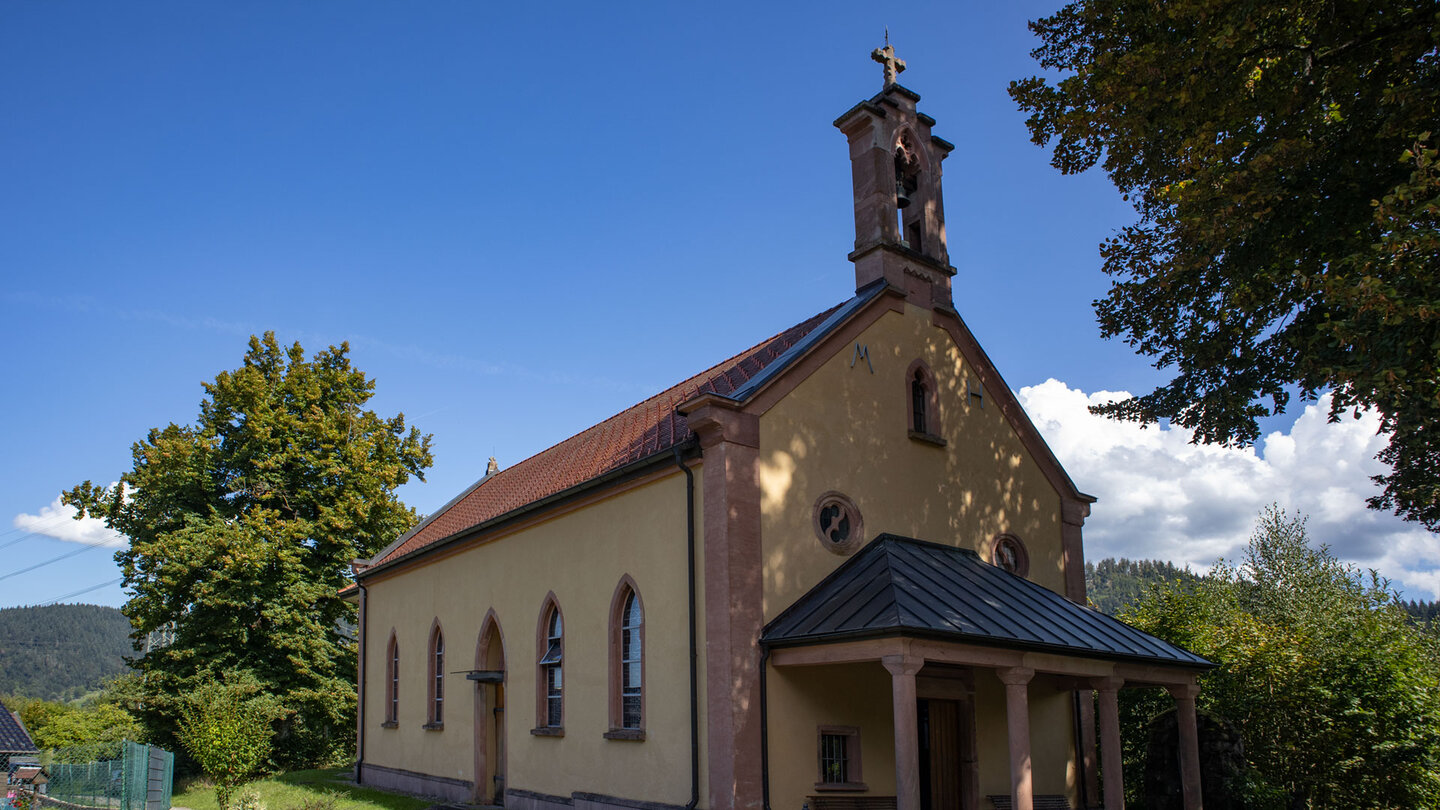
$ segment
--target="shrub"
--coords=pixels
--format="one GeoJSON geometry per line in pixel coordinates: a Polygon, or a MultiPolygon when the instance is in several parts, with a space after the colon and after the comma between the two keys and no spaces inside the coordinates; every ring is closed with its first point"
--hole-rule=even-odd
{"type": "MultiPolygon", "coordinates": [[[[262,692],[258,681],[247,673],[226,673],[219,679],[200,687],[182,702],[177,734],[181,743],[215,785],[217,803],[220,808],[229,808],[231,795],[237,787],[253,778],[268,761],[274,734],[272,723],[285,714],[276,698],[262,692]]],[[[245,810],[264,810],[252,807],[245,810]]]]}

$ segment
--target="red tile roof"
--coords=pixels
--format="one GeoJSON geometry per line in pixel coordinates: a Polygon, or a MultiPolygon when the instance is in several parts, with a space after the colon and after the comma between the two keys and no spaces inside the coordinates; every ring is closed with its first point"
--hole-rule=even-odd
{"type": "Polygon", "coordinates": [[[420,526],[415,533],[374,561],[374,565],[390,562],[470,528],[683,443],[692,436],[685,417],[675,410],[680,404],[702,393],[727,395],[739,389],[831,315],[838,306],[813,317],[515,465],[490,476],[420,526]]]}

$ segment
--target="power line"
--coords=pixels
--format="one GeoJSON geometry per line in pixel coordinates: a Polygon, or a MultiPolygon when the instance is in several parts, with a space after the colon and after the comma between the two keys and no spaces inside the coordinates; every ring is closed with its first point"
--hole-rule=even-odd
{"type": "Polygon", "coordinates": [[[39,606],[45,606],[54,604],[63,600],[121,583],[124,577],[121,577],[64,595],[43,603],[39,606]]]}
{"type": "Polygon", "coordinates": [[[66,553],[51,559],[8,574],[0,575],[0,580],[4,580],[63,560],[94,549],[102,547],[102,544],[87,544],[86,546],[66,553]]]}
{"type": "Polygon", "coordinates": [[[30,532],[25,535],[13,540],[0,544],[0,549],[2,549],[28,540],[34,537],[43,537],[48,536],[37,532],[30,532]]]}
{"type": "Polygon", "coordinates": [[[40,518],[29,526],[18,526],[4,530],[0,530],[0,538],[17,533],[22,532],[28,535],[36,535],[43,534],[44,529],[49,529],[62,524],[67,520],[74,520],[70,515],[57,514],[46,517],[40,518]],[[36,527],[43,530],[35,531],[36,527]]]}
{"type": "Polygon", "coordinates": [[[7,542],[0,544],[0,550],[16,544],[37,538],[41,538],[53,540],[59,542],[78,542],[90,545],[104,545],[106,541],[90,541],[70,540],[52,535],[46,534],[42,531],[36,532],[29,532],[25,535],[7,542]]]}

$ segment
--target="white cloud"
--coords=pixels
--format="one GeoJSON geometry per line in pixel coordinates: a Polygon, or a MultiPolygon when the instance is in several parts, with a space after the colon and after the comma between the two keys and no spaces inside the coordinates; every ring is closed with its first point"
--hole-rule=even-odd
{"type": "Polygon", "coordinates": [[[16,528],[64,541],[114,548],[125,548],[128,542],[124,536],[106,527],[102,521],[91,517],[75,520],[77,510],[72,506],[63,504],[58,495],[51,504],[40,509],[38,514],[21,513],[14,518],[12,525],[16,528]]]}
{"type": "Polygon", "coordinates": [[[1411,598],[1440,597],[1440,540],[1416,524],[1367,508],[1366,499],[1380,490],[1369,478],[1387,470],[1374,456],[1384,446],[1375,412],[1328,423],[1328,398],[1307,406],[1287,433],[1272,432],[1252,448],[1241,449],[1191,444],[1191,432],[1182,428],[1138,425],[1089,414],[1087,406],[1129,396],[1125,391],[1088,394],[1052,379],[1018,391],[1022,404],[1080,489],[1099,497],[1085,526],[1086,558],[1120,557],[1165,559],[1203,569],[1222,556],[1233,560],[1248,539],[1259,511],[1272,502],[1307,515],[1311,541],[1329,545],[1337,557],[1389,577],[1411,598]]]}

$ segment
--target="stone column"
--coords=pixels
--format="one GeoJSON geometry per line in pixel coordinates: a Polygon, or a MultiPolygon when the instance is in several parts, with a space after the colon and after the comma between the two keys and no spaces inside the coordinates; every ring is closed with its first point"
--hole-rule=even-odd
{"type": "Polygon", "coordinates": [[[1179,741],[1179,757],[1185,810],[1203,810],[1195,699],[1199,689],[1198,685],[1192,682],[1187,684],[1167,686],[1168,690],[1176,701],[1176,713],[1179,741]]]}
{"type": "Polygon", "coordinates": [[[1101,759],[1103,770],[1103,804],[1106,810],[1124,810],[1123,762],[1118,712],[1118,691],[1124,679],[1113,677],[1093,679],[1092,686],[1097,691],[1101,745],[1101,759]]]}
{"type": "Polygon", "coordinates": [[[1080,736],[1080,750],[1078,754],[1086,807],[1096,806],[1100,799],[1097,735],[1094,694],[1089,688],[1076,691],[1077,699],[1076,719],[1080,736]]]}
{"type": "Polygon", "coordinates": [[[761,732],[758,641],[763,626],[760,537],[760,502],[758,476],[758,418],[717,397],[701,397],[683,406],[690,428],[699,436],[703,457],[703,566],[708,746],[709,806],[712,810],[759,810],[762,806],[761,732]]]}
{"type": "Polygon", "coordinates": [[[1033,810],[1032,766],[1029,727],[1028,704],[1028,684],[1035,674],[1033,669],[1022,667],[996,669],[997,676],[1005,686],[1010,767],[1012,788],[1011,793],[1012,809],[1017,810],[1033,810]]]}
{"type": "Polygon", "coordinates": [[[920,810],[919,753],[916,674],[923,665],[923,659],[902,655],[890,655],[882,657],[882,663],[892,675],[892,690],[897,810],[920,810]]]}

